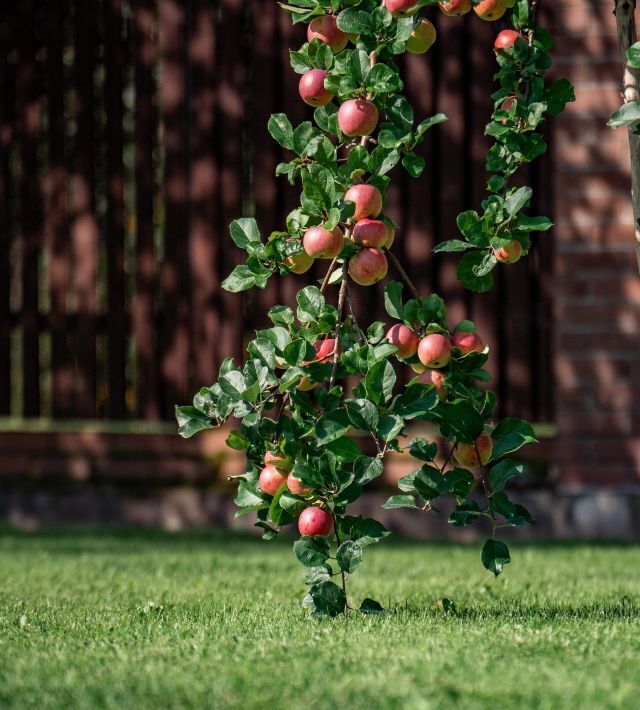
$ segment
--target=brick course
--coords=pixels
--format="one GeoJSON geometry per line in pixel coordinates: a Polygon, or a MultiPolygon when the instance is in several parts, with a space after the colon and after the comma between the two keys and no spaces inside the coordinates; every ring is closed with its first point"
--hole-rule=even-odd
{"type": "Polygon", "coordinates": [[[556,408],[557,439],[555,449],[555,478],[562,484],[627,486],[640,484],[640,282],[634,250],[632,209],[630,203],[629,153],[625,130],[613,131],[605,125],[610,114],[620,106],[620,69],[612,1],[563,0],[553,4],[551,25],[557,40],[554,57],[557,75],[566,77],[575,84],[576,102],[553,124],[553,142],[555,278],[554,289],[556,408]]]}

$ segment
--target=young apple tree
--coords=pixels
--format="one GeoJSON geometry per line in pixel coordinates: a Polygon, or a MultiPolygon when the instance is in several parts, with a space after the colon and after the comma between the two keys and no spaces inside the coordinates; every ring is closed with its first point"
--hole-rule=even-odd
{"type": "MultiPolygon", "coordinates": [[[[314,615],[335,615],[348,612],[347,580],[360,566],[367,548],[390,534],[377,520],[348,514],[348,508],[382,472],[386,454],[400,451],[416,459],[416,469],[399,481],[399,490],[384,506],[432,511],[441,496],[456,501],[448,522],[457,527],[488,520],[493,533],[481,549],[482,564],[496,576],[510,560],[507,544],[496,538],[497,529],[533,522],[527,509],[509,499],[504,485],[524,468],[511,454],[536,440],[531,425],[520,419],[494,420],[495,394],[478,386],[490,379],[484,367],[489,351],[472,322],[450,323],[444,301],[436,293],[420,294],[391,249],[397,227],[384,211],[391,172],[400,168],[419,178],[425,162],[415,151],[429,130],[447,118],[442,114],[417,120],[405,96],[396,58],[406,51],[424,53],[436,39],[434,26],[421,16],[424,5],[439,5],[443,14],[454,17],[474,9],[480,23],[510,14],[513,27],[496,38],[497,88],[487,133],[496,140],[488,154],[488,194],[479,211],[466,211],[457,218],[461,237],[439,244],[437,251],[462,252],[458,273],[462,285],[477,292],[491,288],[493,267],[514,262],[528,252],[532,233],[550,229],[549,219],[527,213],[533,191],[509,183],[520,166],[542,155],[547,148],[538,129],[547,116],[559,113],[574,96],[568,81],[546,82],[551,36],[535,24],[535,5],[522,0],[450,0],[294,0],[282,6],[295,22],[308,23],[307,43],[290,53],[292,69],[300,75],[300,98],[314,108],[313,118],[293,127],[285,114],[272,114],[268,126],[271,135],[291,156],[275,170],[301,189],[300,205],[287,216],[284,228],[262,239],[254,219],[240,218],[230,225],[231,238],[248,256],[223,283],[228,292],[265,287],[270,277],[304,273],[316,258],[328,263],[322,284],[301,287],[294,306],[274,305],[267,313],[272,325],[255,333],[243,365],[225,359],[216,383],[197,392],[192,405],[176,408],[180,432],[185,437],[235,418],[242,424],[228,436],[227,445],[247,452],[247,472],[238,478],[238,515],[254,512],[267,540],[286,526],[297,527],[300,536],[293,545],[296,557],[306,568],[308,591],[303,603],[314,615]],[[401,279],[384,285],[385,307],[392,322],[357,323],[351,304],[351,291],[386,279],[390,266],[401,279]],[[405,431],[413,421],[429,422],[440,435],[406,440],[405,431]],[[405,387],[397,385],[396,368],[410,368],[414,376],[405,387]]],[[[367,598],[359,605],[362,612],[381,611],[379,603],[367,598]]]]}

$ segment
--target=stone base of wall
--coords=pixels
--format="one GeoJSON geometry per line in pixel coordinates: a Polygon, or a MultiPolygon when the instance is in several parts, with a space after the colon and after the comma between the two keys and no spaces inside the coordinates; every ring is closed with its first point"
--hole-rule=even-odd
{"type": "MultiPolygon", "coordinates": [[[[0,492],[0,520],[7,524],[24,529],[35,529],[42,526],[77,525],[100,526],[150,526],[174,531],[215,526],[220,528],[257,531],[252,525],[252,515],[235,520],[231,491],[180,487],[132,490],[109,486],[73,487],[61,486],[44,490],[30,490],[23,487],[4,487],[0,492]]],[[[640,541],[640,489],[593,489],[584,487],[559,490],[539,490],[514,492],[511,498],[527,506],[537,520],[536,526],[502,531],[505,539],[534,540],[602,539],[640,541]]],[[[380,507],[389,494],[382,491],[365,494],[350,510],[379,520],[395,533],[409,538],[428,539],[474,540],[486,534],[488,530],[475,526],[468,528],[452,528],[447,522],[449,508],[444,506],[440,514],[406,510],[385,510],[380,507]]]]}

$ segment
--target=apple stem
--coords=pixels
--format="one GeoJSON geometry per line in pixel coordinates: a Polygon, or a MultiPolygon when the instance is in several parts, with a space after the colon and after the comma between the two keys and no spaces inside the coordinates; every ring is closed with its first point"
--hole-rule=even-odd
{"type": "Polygon", "coordinates": [[[388,249],[385,249],[386,253],[389,257],[402,278],[413,294],[414,298],[419,299],[420,297],[419,293],[416,287],[404,269],[402,265],[396,256],[388,249]]]}

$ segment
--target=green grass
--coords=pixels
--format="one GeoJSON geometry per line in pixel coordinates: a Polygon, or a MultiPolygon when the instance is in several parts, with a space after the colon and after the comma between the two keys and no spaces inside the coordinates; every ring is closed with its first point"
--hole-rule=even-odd
{"type": "Polygon", "coordinates": [[[432,545],[386,541],[365,551],[365,562],[351,580],[354,604],[369,594],[390,609],[385,615],[309,622],[300,606],[303,573],[286,542],[264,543],[241,537],[200,534],[82,532],[23,534],[0,530],[0,708],[162,708],[167,707],[288,708],[637,708],[640,685],[640,547],[618,545],[564,545],[512,546],[513,562],[496,581],[479,564],[479,546],[432,545]],[[458,612],[445,615],[433,605],[442,596],[454,600],[458,612]]]}

